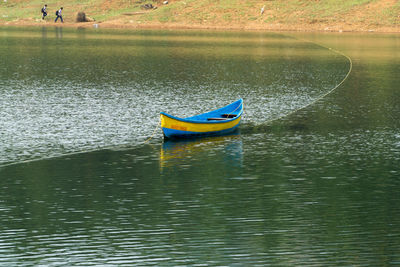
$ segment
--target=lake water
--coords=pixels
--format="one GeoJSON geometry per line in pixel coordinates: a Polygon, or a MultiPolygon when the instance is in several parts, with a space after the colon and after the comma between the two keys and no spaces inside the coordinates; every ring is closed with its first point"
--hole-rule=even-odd
{"type": "Polygon", "coordinates": [[[91,265],[114,266],[145,265],[308,266],[395,266],[400,264],[400,41],[399,35],[381,34],[336,34],[199,31],[113,30],[78,30],[59,28],[0,28],[0,266],[72,266],[91,265]],[[160,111],[185,117],[223,106],[243,97],[245,111],[239,134],[180,142],[164,141],[158,125],[160,111]]]}

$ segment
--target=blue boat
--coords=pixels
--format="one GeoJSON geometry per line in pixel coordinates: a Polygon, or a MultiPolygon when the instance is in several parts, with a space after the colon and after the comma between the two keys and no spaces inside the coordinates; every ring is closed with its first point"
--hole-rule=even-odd
{"type": "Polygon", "coordinates": [[[191,138],[207,136],[212,136],[225,135],[231,133],[236,130],[240,123],[243,110],[243,100],[240,99],[222,108],[187,118],[181,118],[173,116],[163,112],[160,113],[161,121],[161,127],[166,138],[191,138]]]}

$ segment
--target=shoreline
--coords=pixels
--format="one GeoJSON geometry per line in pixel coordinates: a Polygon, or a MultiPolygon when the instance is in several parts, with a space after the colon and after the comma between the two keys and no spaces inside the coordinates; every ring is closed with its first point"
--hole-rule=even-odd
{"type": "Polygon", "coordinates": [[[360,25],[336,24],[332,25],[328,24],[299,24],[295,25],[281,24],[271,24],[267,25],[247,24],[225,25],[194,24],[172,23],[149,23],[112,21],[96,22],[69,22],[59,23],[44,21],[45,22],[29,21],[17,21],[13,22],[0,22],[0,27],[62,27],[79,29],[80,28],[93,28],[116,29],[161,29],[186,30],[221,30],[244,31],[281,31],[304,32],[342,32],[365,33],[391,33],[393,34],[400,33],[400,27],[382,26],[360,25]]]}

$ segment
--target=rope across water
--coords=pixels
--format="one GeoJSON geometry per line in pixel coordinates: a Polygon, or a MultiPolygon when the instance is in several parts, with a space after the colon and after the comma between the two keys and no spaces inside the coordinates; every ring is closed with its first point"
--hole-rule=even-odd
{"type": "MultiPolygon", "coordinates": [[[[311,43],[313,44],[329,50],[335,53],[345,57],[348,60],[349,64],[349,69],[343,80],[334,87],[328,91],[324,94],[318,97],[311,102],[306,105],[292,111],[280,117],[274,118],[265,122],[268,123],[281,119],[295,113],[312,105],[319,101],[325,97],[330,94],[343,84],[348,78],[349,77],[353,67],[353,63],[351,58],[342,52],[339,51],[329,47],[310,41],[305,40],[301,40],[301,41],[311,43]]],[[[299,40],[301,39],[296,39],[299,40]]]]}

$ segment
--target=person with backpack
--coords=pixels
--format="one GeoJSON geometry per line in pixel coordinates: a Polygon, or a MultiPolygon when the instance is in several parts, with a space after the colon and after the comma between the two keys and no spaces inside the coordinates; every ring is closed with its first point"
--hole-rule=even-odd
{"type": "Polygon", "coordinates": [[[43,8],[41,10],[42,16],[42,20],[44,20],[47,15],[47,4],[45,4],[43,8]]]}
{"type": "Polygon", "coordinates": [[[55,22],[57,22],[58,18],[60,18],[62,23],[63,23],[62,13],[63,7],[62,7],[57,11],[55,12],[57,13],[55,13],[57,17],[56,16],[55,22]]]}

